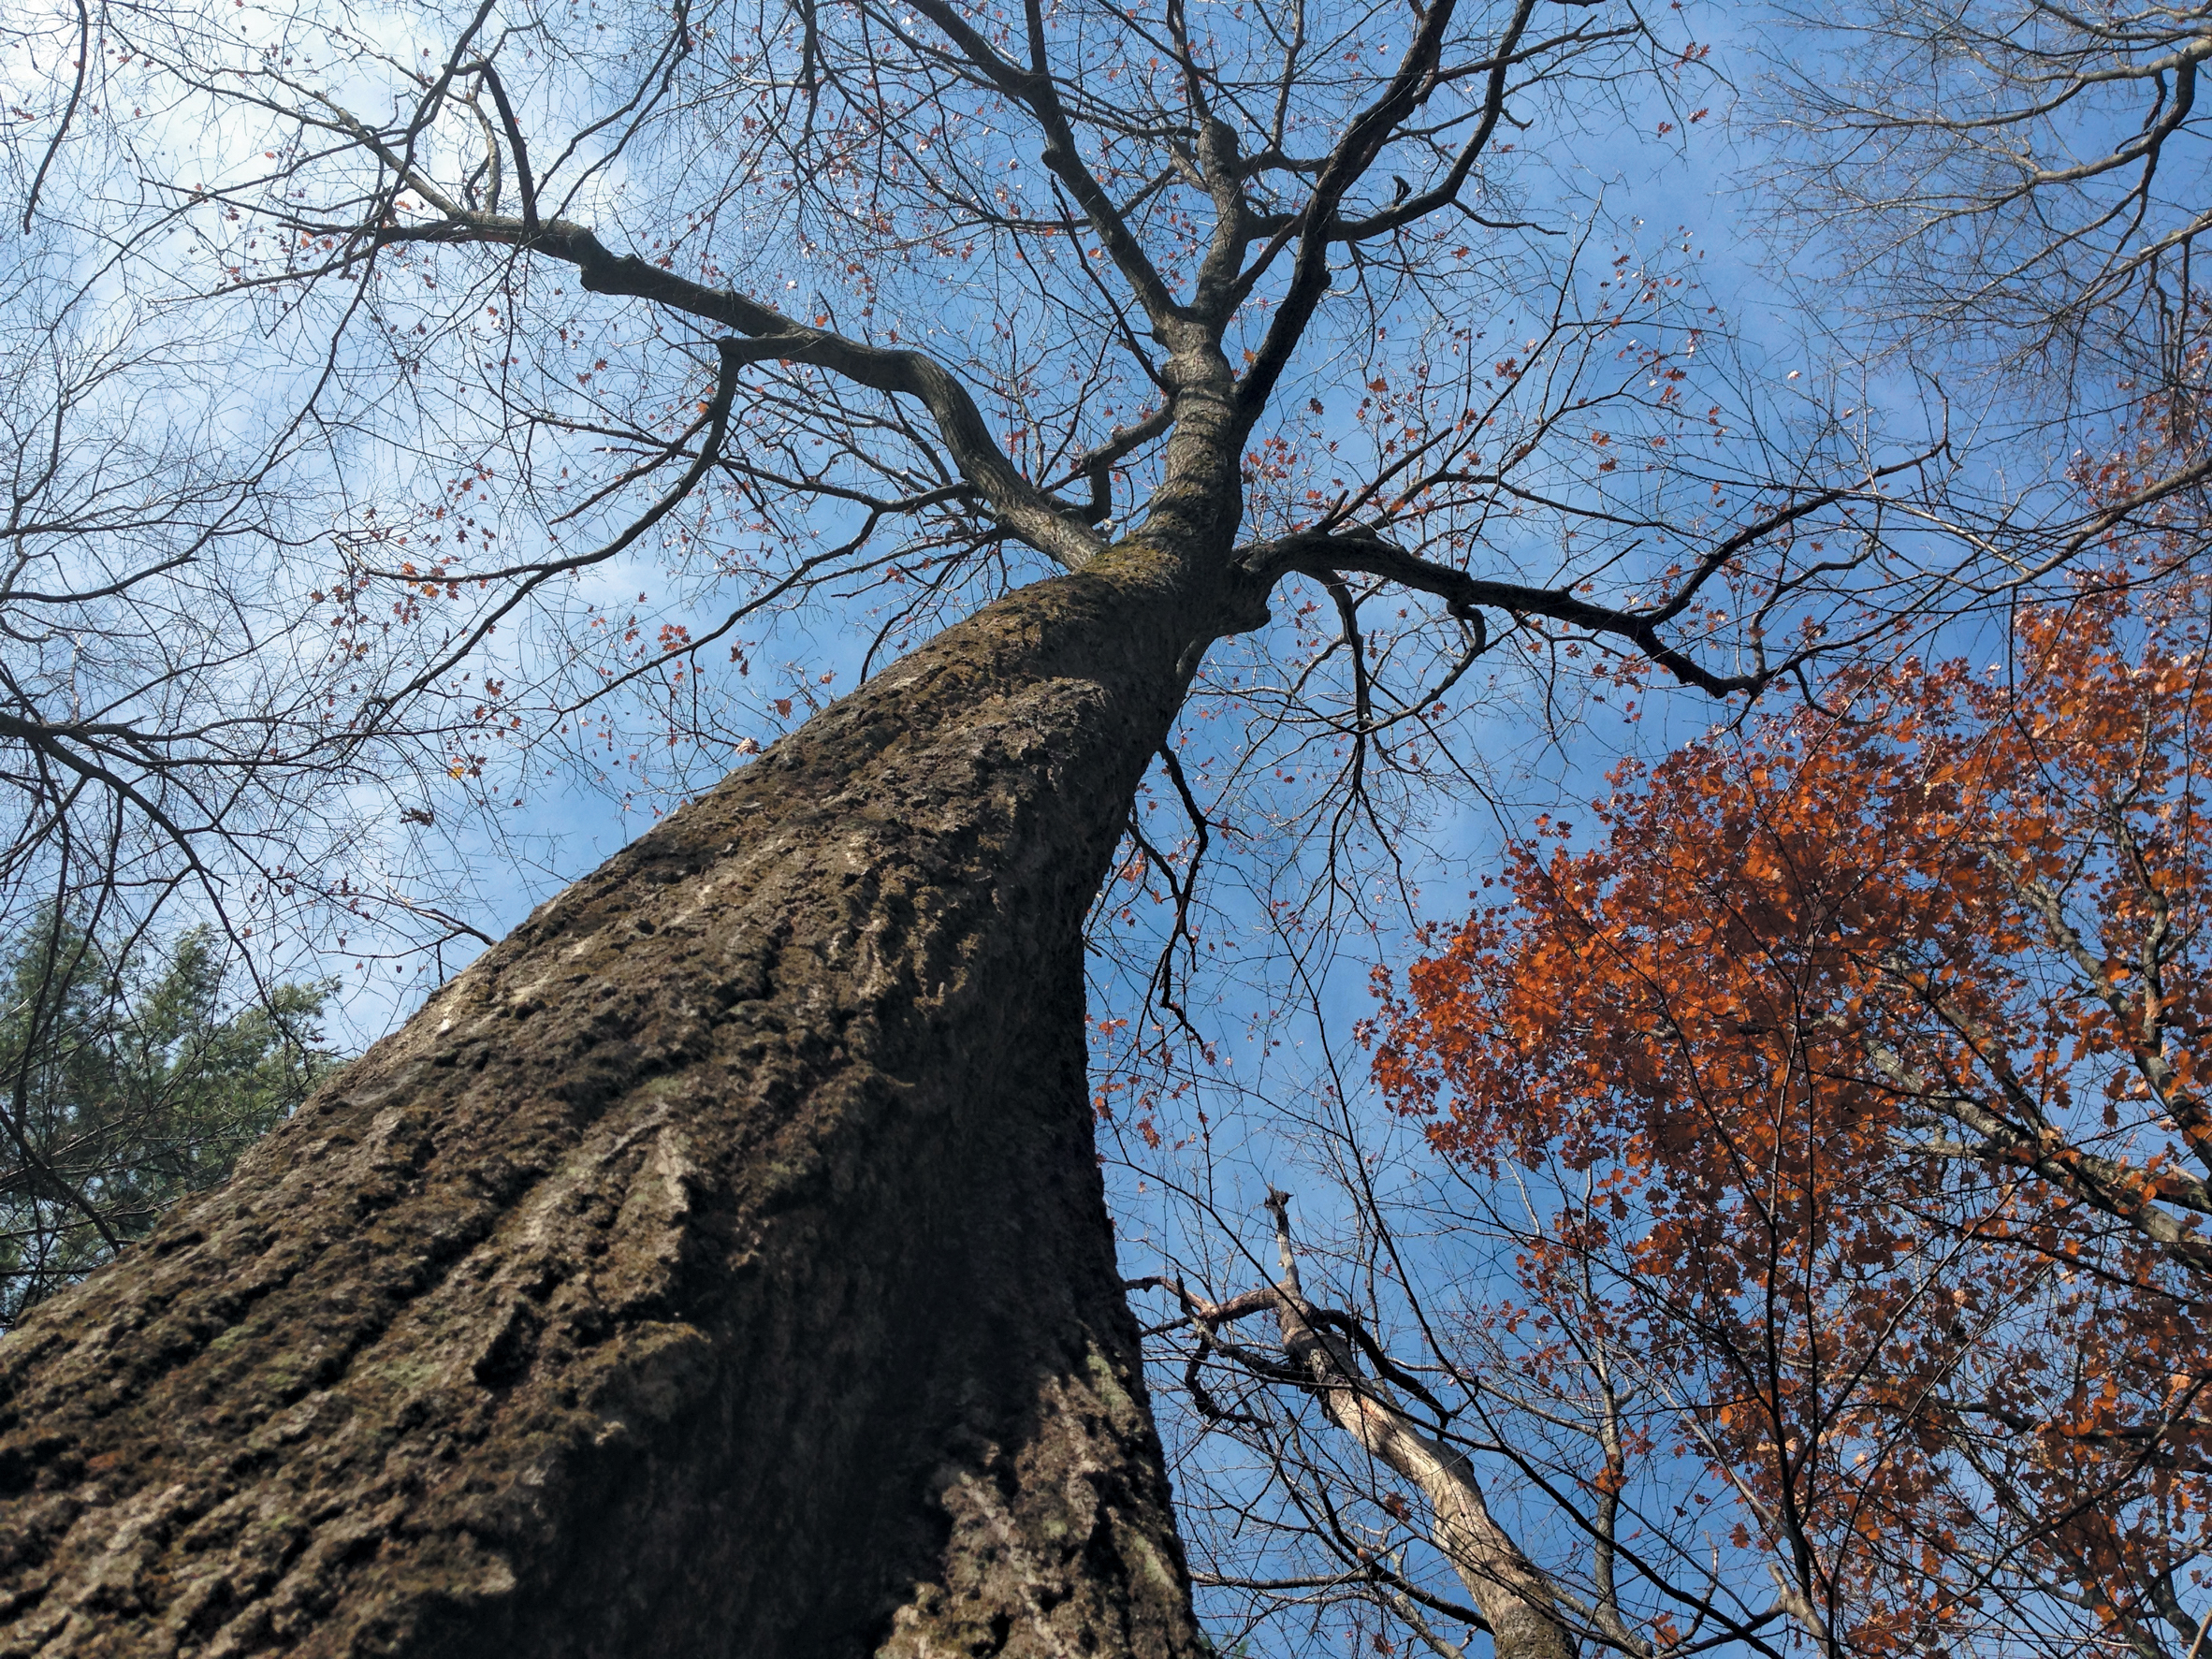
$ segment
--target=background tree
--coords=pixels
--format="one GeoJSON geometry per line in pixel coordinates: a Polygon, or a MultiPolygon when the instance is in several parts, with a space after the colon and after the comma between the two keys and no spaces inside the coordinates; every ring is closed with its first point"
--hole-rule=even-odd
{"type": "MultiPolygon", "coordinates": [[[[1694,1532],[1654,1514],[1623,1555],[1649,1595],[1691,1581],[1697,1532],[1775,1568],[1782,1608],[1824,1649],[2079,1652],[2117,1643],[2148,1658],[2190,1652],[2200,1637],[2205,1498],[2206,1149],[2198,1082],[2206,597],[2201,578],[2131,598],[2122,571],[2022,619],[2009,673],[1956,659],[1858,676],[1834,700],[1696,745],[1645,773],[1624,768],[1588,850],[1533,844],[1512,865],[1501,897],[1410,973],[1379,1028],[1378,1076],[1454,1162],[1474,1225],[1516,1247],[1516,1291],[1465,1316],[1477,1332],[1521,1326],[1502,1348],[1457,1335],[1446,1368],[1472,1416],[1592,1530],[1609,1543],[1618,1463],[1555,1463],[1534,1451],[1515,1390],[1574,1393],[1609,1364],[1633,1401],[1619,1434],[1646,1460],[1694,1466],[1678,1477],[1710,1519],[1694,1532]]],[[[1649,1601],[1638,1634],[1665,1648],[1694,1596],[1649,1601]]]]}
{"type": "MultiPolygon", "coordinates": [[[[1101,1200],[1084,1076],[1083,922],[1214,641],[1263,631],[1278,586],[1300,601],[1224,673],[1252,724],[1219,779],[1158,760],[1190,837],[1138,855],[1182,892],[1224,803],[1199,793],[1294,755],[1317,793],[1285,822],[1324,845],[1340,893],[1480,732],[1456,689],[1484,658],[1650,664],[1709,694],[1747,691],[2017,571],[1983,568],[1986,539],[1905,557],[1891,528],[1953,522],[1936,449],[1828,422],[1761,426],[1684,274],[1631,246],[1599,268],[1515,169],[1531,130],[1570,130],[1594,102],[1673,98],[1702,53],[1633,13],[1582,6],[974,10],[914,6],[413,11],[401,37],[311,7],[63,13],[75,50],[22,155],[28,221],[52,220],[127,290],[269,340],[267,432],[317,435],[329,519],[303,545],[258,508],[254,533],[328,562],[283,639],[313,666],[335,754],[438,753],[460,800],[487,807],[561,744],[610,745],[609,771],[678,792],[759,741],[732,710],[813,708],[840,663],[752,692],[753,636],[788,603],[903,656],[533,916],[123,1263],[35,1311],[0,1352],[0,1531],[17,1643],[574,1652],[984,1649],[1188,1652],[1198,1642],[1101,1200]],[[625,744],[621,695],[642,699],[665,747],[625,744]],[[662,598],[627,599],[648,551],[662,598]]],[[[2008,538],[2053,561],[2144,507],[2131,495],[2008,538]]]]}
{"type": "MultiPolygon", "coordinates": [[[[319,421],[289,395],[306,372],[298,332],[232,309],[196,304],[99,232],[131,225],[96,197],[119,159],[84,88],[112,58],[106,47],[86,57],[76,17],[14,13],[0,36],[12,97],[85,117],[66,148],[29,115],[0,132],[0,158],[16,214],[0,294],[0,938],[17,942],[14,962],[72,963],[77,949],[33,950],[59,915],[101,940],[94,954],[133,955],[118,942],[212,928],[209,948],[240,968],[279,1022],[299,1014],[290,978],[301,963],[434,968],[456,942],[487,938],[460,915],[487,890],[467,859],[466,804],[434,795],[458,764],[450,731],[400,718],[370,730],[340,712],[341,698],[402,683],[415,667],[376,634],[335,649],[309,601],[327,576],[353,480],[344,426],[319,421]],[[32,211],[39,178],[80,212],[59,223],[32,211]],[[82,61],[84,80],[46,84],[36,71],[82,61]]],[[[44,995],[54,1007],[73,1005],[92,982],[62,977],[44,995]]],[[[40,1141],[44,1127],[9,1121],[0,1144],[40,1141]]]]}
{"type": "Polygon", "coordinates": [[[229,994],[209,931],[189,933],[166,949],[134,939],[118,947],[51,916],[44,925],[17,939],[5,965],[7,990],[0,1029],[0,1074],[11,1093],[12,1145],[0,1184],[0,1323],[11,1325],[30,1307],[148,1230],[170,1202],[224,1180],[243,1151],[297,1107],[336,1063],[317,1029],[328,989],[288,982],[240,1008],[229,994]]]}

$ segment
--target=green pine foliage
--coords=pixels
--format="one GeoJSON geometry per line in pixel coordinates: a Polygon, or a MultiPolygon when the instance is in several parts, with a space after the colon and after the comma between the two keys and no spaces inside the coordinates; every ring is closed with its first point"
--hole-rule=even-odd
{"type": "Polygon", "coordinates": [[[329,985],[282,982],[248,1004],[233,996],[211,934],[196,928],[165,946],[112,943],[50,913],[0,952],[0,1331],[11,1327],[29,1306],[86,1273],[148,1230],[176,1199],[223,1181],[246,1148],[293,1110],[339,1060],[324,1044],[319,1026],[329,985]]]}

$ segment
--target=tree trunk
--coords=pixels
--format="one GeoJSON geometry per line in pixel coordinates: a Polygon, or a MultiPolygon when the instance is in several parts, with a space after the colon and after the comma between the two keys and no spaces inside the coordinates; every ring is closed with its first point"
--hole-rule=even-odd
{"type": "Polygon", "coordinates": [[[1463,1452],[1423,1433],[1380,1384],[1362,1376],[1349,1344],[1322,1329],[1303,1294],[1287,1213],[1290,1195],[1270,1188],[1268,1206],[1274,1220],[1282,1274],[1272,1296],[1282,1346],[1292,1368],[1310,1378],[1324,1412],[1372,1458],[1412,1483],[1425,1495],[1433,1519],[1431,1539],[1450,1564],[1490,1629],[1495,1659],[1577,1659],[1578,1648],[1549,1576],[1534,1564],[1490,1512],[1473,1464],[1463,1452]]]}
{"type": "Polygon", "coordinates": [[[1201,1651],[1103,1202],[1087,1105],[1080,928],[1132,795],[1222,605],[1158,551],[1126,543],[1085,570],[1005,599],[881,675],[549,903],[304,1107],[236,1175],[0,1344],[0,1654],[807,1655],[852,1653],[1194,1654],[1201,1651]]]}
{"type": "MultiPolygon", "coordinates": [[[[1411,1419],[1391,1407],[1374,1385],[1361,1386],[1347,1369],[1345,1382],[1323,1392],[1324,1409],[1369,1455],[1416,1485],[1427,1499],[1433,1515],[1432,1540],[1448,1561],[1491,1630],[1495,1659],[1577,1659],[1578,1648],[1547,1575],[1534,1565],[1491,1513],[1466,1454],[1420,1433],[1411,1419]]],[[[1295,1359],[1300,1349],[1286,1344],[1295,1359]]]]}

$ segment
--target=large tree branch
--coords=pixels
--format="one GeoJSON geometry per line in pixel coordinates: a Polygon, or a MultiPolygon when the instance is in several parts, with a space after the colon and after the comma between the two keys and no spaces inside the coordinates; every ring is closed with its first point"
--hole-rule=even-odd
{"type": "Polygon", "coordinates": [[[589,228],[561,218],[544,221],[534,230],[523,218],[448,209],[443,221],[418,226],[386,226],[378,232],[379,241],[506,245],[571,264],[587,291],[638,298],[735,329],[748,338],[734,346],[747,361],[781,360],[823,369],[872,390],[915,398],[930,412],[943,443],[965,476],[1010,532],[1071,569],[1080,569],[1107,545],[1082,518],[1065,513],[1017,470],[991,436],[971,393],[941,362],[918,350],[876,346],[802,323],[733,290],[711,287],[633,255],[616,255],[589,228]]]}
{"type": "Polygon", "coordinates": [[[1094,526],[1112,517],[1112,475],[1113,468],[1134,452],[1166,433],[1174,425],[1174,409],[1171,400],[1126,427],[1117,427],[1105,442],[1076,458],[1064,475],[1064,483],[1087,478],[1092,497],[1084,516],[1094,526]]]}
{"type": "Polygon", "coordinates": [[[1491,1513],[1467,1454],[1423,1433],[1375,1381],[1360,1376],[1349,1347],[1321,1329],[1326,1322],[1302,1295],[1288,1219],[1288,1195],[1271,1189],[1267,1203],[1274,1221],[1282,1272],[1275,1304],[1284,1352],[1331,1418],[1373,1457],[1419,1487],[1432,1507],[1433,1537],[1492,1626],[1497,1659],[1573,1659],[1577,1648],[1550,1579],[1534,1564],[1491,1513]]]}
{"type": "Polygon", "coordinates": [[[1682,683],[1718,697],[1762,688],[1783,670],[1771,667],[1736,675],[1715,674],[1662,639],[1658,627],[1679,605],[1655,612],[1600,605],[1579,597],[1570,589],[1479,578],[1408,553],[1372,531],[1359,529],[1334,533],[1302,531],[1240,550],[1239,562],[1246,572],[1266,581],[1294,571],[1328,582],[1349,571],[1370,575],[1444,598],[1449,615],[1480,626],[1479,607],[1500,609],[1517,617],[1539,617],[1597,634],[1623,639],[1682,683]]]}
{"type": "MultiPolygon", "coordinates": [[[[1477,159],[1487,146],[1504,114],[1508,70],[1527,56],[1518,49],[1535,9],[1535,0],[1520,0],[1492,58],[1484,65],[1470,65],[1467,73],[1488,72],[1483,105],[1476,131],[1460,151],[1445,178],[1429,190],[1414,193],[1404,200],[1362,220],[1331,226],[1331,240],[1356,240],[1395,230],[1457,200],[1477,159]]],[[[1543,51],[1558,44],[1548,40],[1531,51],[1543,51]]],[[[1568,39],[1583,38],[1579,31],[1568,39]]],[[[1606,31],[1608,36],[1628,31],[1606,31]]]]}
{"type": "Polygon", "coordinates": [[[1401,122],[1431,94],[1445,36],[1455,12],[1454,0],[1436,0],[1426,13],[1384,94],[1354,118],[1332,151],[1298,221],[1299,247],[1288,289],[1253,359],[1237,386],[1236,405],[1244,423],[1255,420],[1265,405],[1329,285],[1329,226],[1335,221],[1340,202],[1382,150],[1401,122]]]}
{"type": "Polygon", "coordinates": [[[1717,696],[1759,690],[1797,665],[1796,661],[1766,662],[1747,674],[1717,675],[1666,642],[1658,631],[1690,606],[1706,586],[1751,546],[1815,513],[1871,489],[1886,477],[1921,467],[1937,452],[1930,450],[1869,472],[1862,483],[1809,491],[1716,542],[1679,580],[1668,599],[1650,607],[1614,607],[1579,598],[1571,587],[1551,588],[1479,578],[1408,553],[1371,527],[1302,531],[1240,549],[1236,560],[1246,575],[1265,582],[1293,571],[1328,581],[1349,570],[1371,575],[1444,598],[1450,615],[1479,625],[1478,607],[1497,608],[1518,617],[1539,617],[1599,635],[1622,639],[1682,683],[1717,696]]]}
{"type": "Polygon", "coordinates": [[[2020,1118],[2009,1118],[1953,1084],[1939,1084],[1908,1067],[1896,1053],[1877,1044],[1869,1048],[1868,1060],[1881,1080],[1909,1102],[1947,1118],[1981,1139],[1970,1149],[1937,1142],[1921,1148],[1936,1156],[1952,1157],[1966,1153],[2016,1166],[2036,1175],[2072,1199],[2122,1222],[2184,1269],[2199,1275],[2212,1271],[2212,1244],[2157,1205],[2161,1199],[2194,1209],[2186,1187],[2168,1191],[2154,1175],[2083,1151],[2047,1124],[2029,1090],[2001,1061],[2001,1046],[1985,1026],[1957,1010],[1926,977],[1895,968],[1888,970],[1970,1046],[2020,1118]]]}

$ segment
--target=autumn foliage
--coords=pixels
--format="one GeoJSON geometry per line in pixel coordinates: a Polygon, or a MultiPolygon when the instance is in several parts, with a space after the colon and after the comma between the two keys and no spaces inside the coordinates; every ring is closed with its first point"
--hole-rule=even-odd
{"type": "MultiPolygon", "coordinates": [[[[1713,736],[1652,767],[1622,766],[1591,834],[1556,822],[1515,853],[1497,897],[1386,992],[1373,1036],[1380,1082],[1477,1186],[1517,1192],[1515,1321],[1639,1353],[1653,1385],[1631,1450],[1722,1499],[1691,1518],[1724,1553],[1766,1565],[1802,1637],[1829,1651],[2201,1651],[2190,1565],[2212,1542],[2212,1360],[2203,1332],[2212,1285],[2212,1128],[2202,1040],[2212,1028],[2205,939],[2212,583],[2152,589],[2107,578],[2016,619],[2001,662],[1918,661],[1843,683],[1831,701],[1713,736]]],[[[1573,1342],[1531,1340],[1526,1366],[1565,1365],[1573,1342]]],[[[1652,1625],[1661,1650],[1695,1624],[1688,1605],[1652,1625]]]]}

